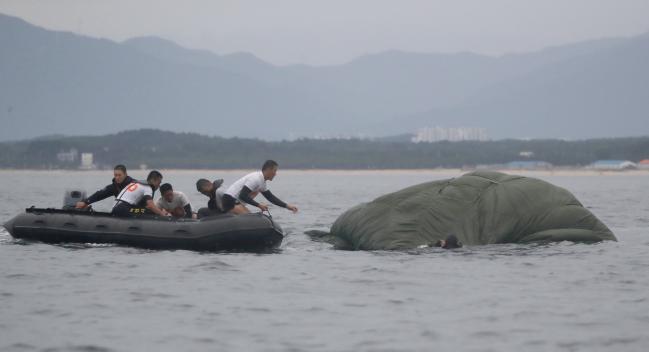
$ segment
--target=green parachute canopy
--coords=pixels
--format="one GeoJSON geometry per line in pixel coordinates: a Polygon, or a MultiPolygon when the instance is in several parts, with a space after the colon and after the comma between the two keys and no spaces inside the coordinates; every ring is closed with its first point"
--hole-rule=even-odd
{"type": "Polygon", "coordinates": [[[345,212],[336,220],[331,229],[338,248],[360,250],[388,250],[416,248],[423,245],[429,245],[452,234],[456,235],[460,241],[467,245],[506,243],[524,243],[540,241],[559,241],[596,242],[606,240],[616,240],[614,234],[567,190],[537,179],[494,172],[479,171],[466,174],[458,178],[430,182],[417,185],[380,197],[371,202],[358,205],[345,212]]]}

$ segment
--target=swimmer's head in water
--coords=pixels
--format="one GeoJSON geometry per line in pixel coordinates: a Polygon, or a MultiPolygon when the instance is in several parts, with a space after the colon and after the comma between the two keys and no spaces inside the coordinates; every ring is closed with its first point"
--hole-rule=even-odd
{"type": "Polygon", "coordinates": [[[462,248],[462,244],[455,235],[451,234],[446,239],[437,241],[434,246],[439,247],[446,249],[462,248]]]}

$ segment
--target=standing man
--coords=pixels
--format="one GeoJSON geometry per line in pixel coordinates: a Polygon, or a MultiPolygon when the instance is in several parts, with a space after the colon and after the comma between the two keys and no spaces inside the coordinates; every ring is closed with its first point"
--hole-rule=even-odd
{"type": "Polygon", "coordinates": [[[112,179],[112,183],[99,190],[87,198],[76,203],[75,207],[78,209],[86,208],[91,204],[108,198],[112,196],[117,197],[122,190],[128,185],[134,181],[131,177],[127,175],[127,171],[125,166],[121,164],[114,166],[114,178],[112,179]]]}
{"type": "Polygon", "coordinates": [[[261,171],[253,172],[239,179],[228,188],[223,196],[223,202],[224,212],[230,212],[237,214],[249,213],[248,209],[242,205],[237,207],[237,202],[244,202],[257,207],[263,211],[268,211],[268,206],[264,204],[256,202],[253,198],[260,192],[267,200],[276,205],[291,210],[294,214],[299,210],[294,205],[288,204],[280,200],[267,189],[266,181],[272,181],[277,173],[278,167],[278,163],[272,160],[267,160],[263,165],[261,171]]]}
{"type": "Polygon", "coordinates": [[[150,172],[147,178],[147,183],[136,181],[130,183],[127,187],[123,189],[117,197],[117,201],[111,213],[120,217],[130,217],[139,214],[144,214],[146,210],[158,215],[164,216],[168,215],[166,211],[158,208],[153,201],[154,192],[159,187],[163,177],[160,172],[154,170],[150,172]]]}
{"type": "Polygon", "coordinates": [[[173,216],[179,218],[183,217],[188,218],[192,218],[192,209],[189,201],[185,194],[181,192],[173,190],[171,184],[165,183],[160,186],[161,197],[157,200],[156,205],[158,208],[163,209],[170,213],[173,216]]]}

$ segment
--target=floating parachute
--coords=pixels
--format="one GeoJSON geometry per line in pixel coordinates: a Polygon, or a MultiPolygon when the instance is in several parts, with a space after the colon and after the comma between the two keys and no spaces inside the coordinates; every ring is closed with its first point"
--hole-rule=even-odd
{"type": "Polygon", "coordinates": [[[495,172],[479,171],[466,174],[458,178],[430,182],[417,185],[380,197],[371,202],[358,205],[343,213],[333,224],[330,234],[334,237],[337,248],[359,250],[386,250],[409,249],[432,244],[454,233],[464,245],[476,245],[506,243],[521,243],[555,241],[596,242],[606,240],[616,240],[614,234],[567,190],[538,179],[495,172]]]}

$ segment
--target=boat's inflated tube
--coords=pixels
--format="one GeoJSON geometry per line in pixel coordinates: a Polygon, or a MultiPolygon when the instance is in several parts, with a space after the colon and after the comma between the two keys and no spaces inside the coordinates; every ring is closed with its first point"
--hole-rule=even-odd
{"type": "Polygon", "coordinates": [[[153,249],[183,249],[203,251],[263,251],[279,247],[283,238],[282,229],[269,217],[260,213],[240,215],[225,214],[198,220],[186,219],[171,219],[158,217],[120,218],[107,213],[67,210],[31,208],[7,222],[4,226],[13,237],[52,243],[74,242],[79,243],[111,243],[153,249]]]}

